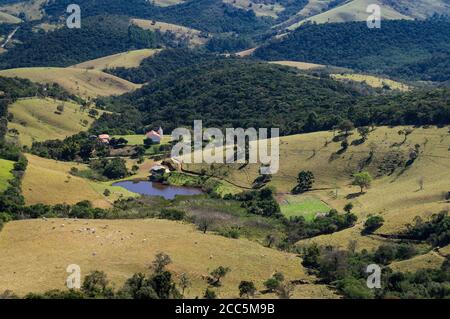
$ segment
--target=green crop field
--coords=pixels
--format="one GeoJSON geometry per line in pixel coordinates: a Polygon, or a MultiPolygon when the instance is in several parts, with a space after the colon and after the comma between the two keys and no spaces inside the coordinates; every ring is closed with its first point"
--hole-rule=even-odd
{"type": "Polygon", "coordinates": [[[310,196],[294,195],[287,195],[281,200],[280,204],[281,212],[287,217],[303,216],[307,220],[313,220],[317,213],[327,213],[331,208],[325,203],[319,199],[310,196]]]}
{"type": "Polygon", "coordinates": [[[6,160],[4,159],[0,159],[0,192],[2,192],[7,189],[8,185],[8,181],[13,178],[13,174],[11,172],[12,168],[13,170],[14,162],[12,161],[6,160]]]}

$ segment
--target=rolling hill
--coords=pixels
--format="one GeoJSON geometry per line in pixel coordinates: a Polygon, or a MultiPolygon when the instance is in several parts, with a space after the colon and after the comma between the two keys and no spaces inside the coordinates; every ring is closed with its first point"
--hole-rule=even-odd
{"type": "Polygon", "coordinates": [[[63,139],[68,136],[73,135],[81,131],[86,131],[95,119],[88,115],[88,110],[82,111],[79,105],[72,102],[65,102],[52,99],[34,98],[29,98],[25,99],[21,99],[17,101],[9,107],[9,112],[13,117],[7,126],[11,129],[15,129],[19,132],[18,139],[22,145],[31,146],[33,141],[41,141],[53,139],[63,139]],[[57,107],[62,105],[64,109],[62,112],[57,111],[57,107]]]}
{"type": "MultiPolygon", "coordinates": [[[[358,241],[358,249],[374,249],[387,240],[377,236],[361,236],[362,223],[369,214],[379,214],[384,217],[386,223],[375,233],[380,234],[393,234],[405,229],[407,224],[412,222],[416,216],[428,217],[432,214],[449,208],[449,202],[444,199],[444,193],[448,192],[448,185],[447,181],[450,177],[450,155],[448,149],[450,138],[447,127],[439,128],[415,128],[404,144],[398,132],[402,127],[379,127],[370,133],[367,141],[359,145],[351,143],[360,138],[356,132],[349,140],[350,146],[347,151],[339,153],[340,143],[332,142],[333,132],[320,132],[282,137],[280,141],[280,168],[268,185],[274,186],[279,194],[281,202],[296,184],[296,177],[301,170],[309,170],[314,173],[316,182],[312,191],[295,197],[300,199],[313,196],[321,200],[329,206],[341,211],[346,203],[352,202],[360,221],[355,227],[328,235],[319,236],[300,242],[299,245],[313,242],[336,245],[345,248],[350,240],[354,239],[358,241]],[[358,194],[358,188],[351,185],[352,175],[361,170],[369,171],[375,178],[371,188],[362,195],[358,194]],[[420,152],[418,159],[410,166],[398,165],[392,174],[386,173],[387,164],[399,155],[406,160],[414,146],[419,144],[420,152]],[[424,179],[424,187],[420,190],[419,179],[424,179]]],[[[250,187],[259,174],[259,164],[250,164],[240,169],[241,164],[224,166],[217,163],[212,171],[210,165],[185,164],[185,169],[199,172],[203,169],[208,174],[213,174],[242,187],[250,187]]],[[[295,208],[296,202],[291,197],[289,200],[295,208]]],[[[291,209],[288,205],[283,209],[291,209]]]]}
{"type": "MultiPolygon", "coordinates": [[[[189,297],[201,296],[208,284],[201,278],[220,265],[231,267],[231,273],[224,278],[222,287],[216,290],[221,298],[235,298],[239,295],[238,285],[243,278],[254,281],[258,288],[263,288],[262,283],[276,271],[285,272],[287,279],[302,279],[310,282],[314,281],[314,277],[307,275],[296,255],[273,250],[247,240],[231,239],[199,232],[191,226],[178,222],[151,219],[143,220],[92,220],[50,219],[46,220],[37,220],[19,221],[8,223],[0,234],[0,249],[5,252],[0,256],[0,286],[22,294],[30,292],[41,292],[49,289],[64,288],[67,265],[75,263],[81,266],[83,276],[92,270],[101,270],[106,272],[111,281],[119,288],[134,272],[147,272],[149,264],[153,259],[155,254],[162,251],[170,255],[173,262],[169,267],[178,278],[183,272],[187,274],[192,282],[192,287],[186,291],[189,297]],[[95,234],[79,230],[87,227],[95,230],[95,234]]],[[[324,285],[305,284],[300,287],[295,297],[334,298],[334,293],[324,285]]]]}
{"type": "Polygon", "coordinates": [[[61,68],[37,67],[35,68],[24,68],[4,70],[0,71],[0,76],[9,77],[15,77],[28,79],[34,82],[43,83],[56,83],[71,93],[84,98],[94,98],[100,96],[118,95],[135,90],[141,86],[137,85],[112,75],[96,70],[92,70],[73,68],[61,68]]]}
{"type": "Polygon", "coordinates": [[[8,181],[12,179],[14,174],[10,173],[14,166],[14,162],[12,161],[7,160],[3,159],[0,159],[0,192],[1,192],[5,191],[8,187],[8,181]]]}
{"type": "Polygon", "coordinates": [[[138,67],[143,60],[156,54],[162,50],[159,49],[143,49],[139,50],[135,50],[116,54],[92,60],[88,61],[73,66],[71,67],[77,68],[103,71],[103,70],[121,67],[122,68],[131,68],[138,67]]]}

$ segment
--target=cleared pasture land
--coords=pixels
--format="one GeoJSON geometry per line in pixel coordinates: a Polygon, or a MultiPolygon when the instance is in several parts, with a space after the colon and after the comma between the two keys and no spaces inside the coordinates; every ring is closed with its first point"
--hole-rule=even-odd
{"type": "MultiPolygon", "coordinates": [[[[83,277],[91,270],[104,270],[116,287],[120,287],[126,279],[136,272],[147,272],[155,254],[162,251],[170,255],[174,263],[167,267],[178,276],[186,272],[194,285],[187,290],[188,297],[202,296],[208,284],[201,278],[220,265],[230,267],[231,271],[223,280],[223,286],[216,289],[219,297],[224,298],[238,297],[238,285],[241,280],[253,280],[258,289],[263,289],[262,283],[276,271],[282,271],[289,280],[302,279],[312,282],[314,278],[306,274],[297,255],[266,248],[254,242],[242,239],[230,239],[197,231],[193,226],[171,221],[150,219],[142,220],[76,220],[51,219],[47,220],[26,220],[7,223],[0,235],[0,287],[24,294],[31,291],[38,292],[56,288],[64,289],[65,280],[67,276],[66,267],[70,264],[79,264],[83,277]],[[95,233],[79,230],[87,228],[95,228],[95,233]]],[[[295,297],[322,298],[335,296],[325,285],[303,285],[298,287],[295,297]]]]}
{"type": "Polygon", "coordinates": [[[84,98],[93,98],[101,96],[120,95],[132,91],[141,87],[141,85],[135,84],[115,76],[96,70],[90,70],[74,68],[34,67],[32,68],[21,68],[4,70],[0,71],[0,76],[24,78],[39,83],[56,83],[71,93],[84,98]]]}
{"type": "Polygon", "coordinates": [[[404,91],[408,91],[411,89],[408,85],[389,79],[374,76],[370,75],[358,74],[332,74],[331,76],[335,79],[341,81],[347,81],[347,80],[356,82],[365,83],[370,86],[376,88],[384,88],[386,87],[392,90],[404,91]]]}
{"type": "MultiPolygon", "coordinates": [[[[448,180],[450,180],[450,155],[448,149],[450,138],[447,127],[415,128],[403,144],[404,137],[397,133],[405,127],[378,127],[368,135],[367,141],[359,145],[350,145],[361,137],[355,132],[349,139],[350,146],[347,151],[339,155],[340,142],[332,142],[334,132],[321,132],[289,136],[280,138],[280,167],[278,172],[272,176],[272,181],[267,185],[274,186],[279,194],[289,193],[295,185],[298,173],[303,170],[313,171],[316,180],[313,191],[305,194],[315,196],[342,213],[345,203],[352,202],[360,224],[370,214],[382,214],[386,223],[376,232],[382,234],[395,233],[403,229],[417,216],[429,217],[433,213],[450,208],[450,203],[444,200],[443,194],[448,192],[448,180]],[[396,169],[392,175],[377,176],[379,167],[391,159],[394,153],[399,153],[408,158],[410,152],[417,143],[420,147],[419,156],[411,166],[396,169]],[[351,185],[352,175],[360,170],[362,165],[368,158],[372,148],[374,154],[369,164],[364,164],[363,170],[369,171],[375,178],[370,189],[359,195],[359,188],[351,185]],[[423,190],[419,183],[423,178],[423,190]]],[[[199,172],[203,169],[237,185],[249,188],[258,175],[259,165],[252,164],[240,169],[238,164],[216,165],[213,172],[208,165],[184,164],[185,168],[199,172]]],[[[349,240],[358,240],[360,248],[375,248],[382,240],[360,235],[362,224],[350,229],[331,235],[320,236],[312,240],[330,243],[347,247],[349,240]]]]}
{"type": "Polygon", "coordinates": [[[120,67],[129,68],[138,67],[142,61],[146,58],[150,57],[161,51],[161,49],[142,49],[140,50],[135,50],[116,54],[84,62],[73,66],[75,68],[95,70],[99,70],[102,71],[106,69],[110,69],[120,67]]]}
{"type": "Polygon", "coordinates": [[[265,16],[275,18],[277,18],[279,13],[286,9],[278,3],[270,4],[260,3],[256,3],[250,0],[223,0],[223,2],[231,5],[240,9],[252,11],[254,12],[256,16],[265,16]]]}
{"type": "Polygon", "coordinates": [[[22,183],[22,191],[27,205],[42,203],[50,205],[61,204],[61,203],[74,204],[83,200],[90,200],[95,207],[110,208],[113,202],[120,197],[135,197],[136,194],[129,192],[122,188],[113,186],[109,183],[104,183],[92,181],[79,177],[70,174],[70,168],[75,167],[79,170],[87,169],[87,165],[70,162],[63,162],[42,158],[32,155],[27,154],[28,164],[22,183]],[[103,195],[105,189],[111,190],[111,195],[107,197],[103,195]]]}
{"type": "Polygon", "coordinates": [[[53,139],[63,139],[68,136],[70,136],[82,131],[86,131],[95,119],[88,115],[88,111],[81,111],[80,105],[67,101],[60,101],[48,98],[26,98],[17,101],[9,107],[9,112],[13,115],[13,119],[9,123],[9,129],[16,129],[19,133],[18,138],[21,144],[31,146],[32,142],[53,139]],[[63,106],[64,110],[61,112],[56,111],[58,106],[63,106]]]}
{"type": "Polygon", "coordinates": [[[14,174],[10,173],[14,166],[14,162],[12,161],[7,160],[3,159],[0,159],[0,192],[1,192],[5,191],[8,187],[9,186],[8,181],[12,179],[14,174]]]}
{"type": "Polygon", "coordinates": [[[280,208],[282,213],[288,218],[290,217],[301,216],[305,217],[306,220],[313,220],[318,213],[325,213],[329,212],[331,208],[322,201],[312,196],[291,195],[287,195],[283,197],[280,203],[280,208]]]}
{"type": "Polygon", "coordinates": [[[16,24],[21,23],[22,20],[12,15],[5,12],[0,12],[0,25],[1,23],[10,24],[16,24]]]}

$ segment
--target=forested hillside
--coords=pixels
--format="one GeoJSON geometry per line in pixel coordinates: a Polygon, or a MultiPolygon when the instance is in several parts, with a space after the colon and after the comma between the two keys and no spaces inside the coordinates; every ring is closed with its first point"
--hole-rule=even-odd
{"type": "MultiPolygon", "coordinates": [[[[118,0],[81,0],[77,2],[83,9],[83,14],[89,16],[103,14],[115,14],[126,15],[138,18],[154,19],[182,25],[203,31],[216,33],[225,32],[252,33],[256,31],[268,28],[268,23],[265,19],[256,17],[253,11],[242,10],[230,5],[223,3],[222,0],[192,0],[186,1],[176,6],[162,7],[152,5],[146,0],[130,0],[126,1],[118,0]]],[[[64,14],[67,6],[74,1],[68,0],[51,0],[45,8],[47,13],[55,18],[64,14]]]]}
{"type": "Polygon", "coordinates": [[[135,131],[140,132],[143,126],[151,126],[160,125],[170,130],[180,126],[191,126],[194,120],[202,119],[207,127],[279,127],[282,135],[330,129],[345,119],[349,119],[359,126],[374,124],[398,125],[403,124],[441,124],[448,123],[450,118],[450,107],[449,90],[415,91],[410,93],[366,96],[354,87],[342,84],[327,78],[313,78],[297,72],[293,69],[249,60],[227,59],[207,62],[183,69],[157,80],[137,91],[118,98],[109,98],[99,101],[99,105],[104,105],[107,109],[122,113],[122,115],[104,114],[94,126],[95,132],[108,131],[118,131],[124,133],[135,131]]]}
{"type": "Polygon", "coordinates": [[[164,34],[143,30],[136,26],[130,25],[128,18],[123,16],[106,15],[89,17],[83,20],[83,27],[79,29],[60,28],[52,32],[33,32],[31,25],[23,25],[18,32],[17,37],[22,43],[10,48],[8,52],[0,55],[0,67],[4,69],[9,68],[39,66],[67,66],[108,55],[133,49],[154,48],[164,45],[177,45],[173,35],[164,34]]]}
{"type": "Polygon", "coordinates": [[[292,60],[340,66],[368,72],[381,73],[412,80],[435,81],[445,81],[450,79],[450,20],[443,18],[434,18],[426,21],[383,21],[381,29],[369,29],[365,22],[337,23],[317,25],[311,24],[305,25],[281,40],[275,41],[257,50],[255,55],[260,58],[270,60],[292,60]]]}

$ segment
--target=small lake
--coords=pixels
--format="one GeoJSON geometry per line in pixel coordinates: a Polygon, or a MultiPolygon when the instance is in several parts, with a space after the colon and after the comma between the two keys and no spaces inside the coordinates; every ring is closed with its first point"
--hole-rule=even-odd
{"type": "Polygon", "coordinates": [[[148,181],[123,181],[112,184],[115,186],[119,186],[124,188],[129,191],[143,195],[156,196],[161,196],[167,199],[174,199],[176,195],[196,195],[204,193],[202,190],[198,188],[179,186],[164,185],[164,184],[148,181]]]}

